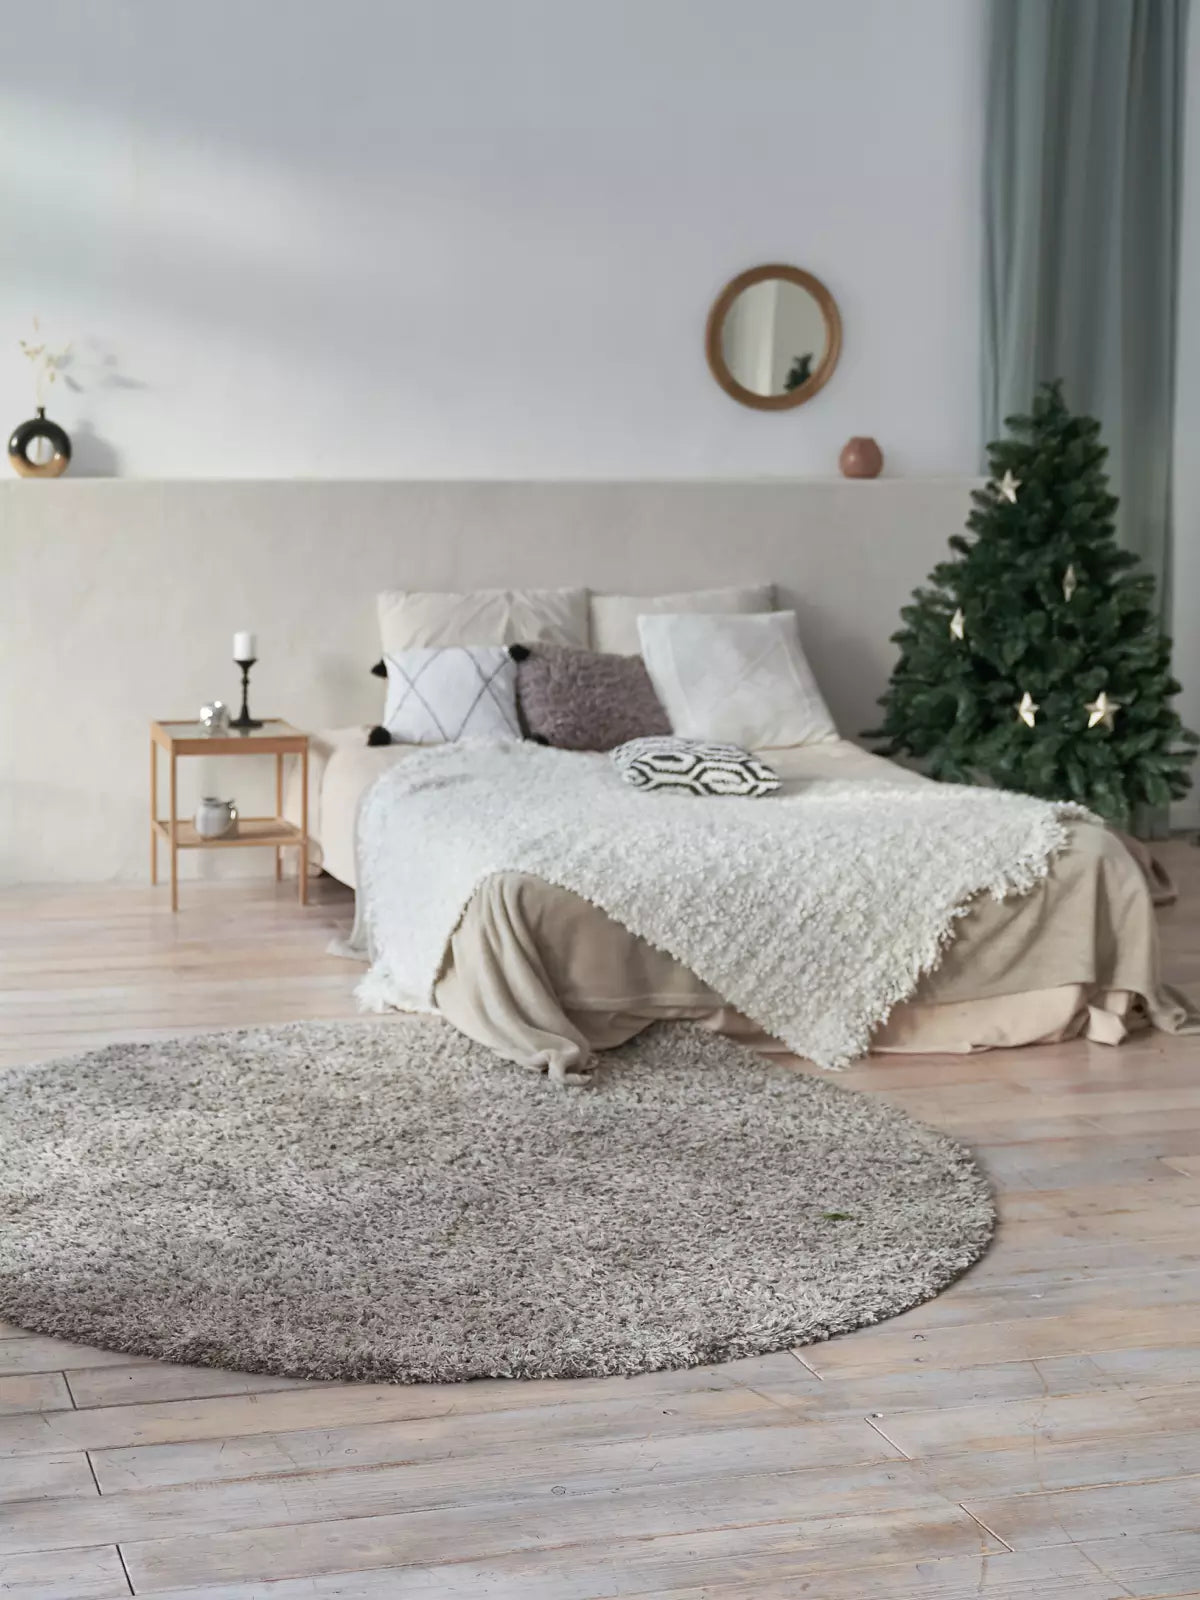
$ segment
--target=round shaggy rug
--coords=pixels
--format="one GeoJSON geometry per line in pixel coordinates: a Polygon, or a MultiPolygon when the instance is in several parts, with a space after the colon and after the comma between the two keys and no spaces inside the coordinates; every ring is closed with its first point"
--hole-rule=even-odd
{"type": "Polygon", "coordinates": [[[987,1183],[965,1149],[881,1101],[762,1060],[736,1044],[691,1027],[661,1026],[605,1057],[592,1088],[563,1089],[497,1058],[434,1019],[387,1024],[302,1024],[107,1048],[88,1055],[13,1071],[0,1079],[0,1315],[34,1331],[173,1361],[330,1379],[442,1381],[479,1377],[604,1375],[692,1365],[804,1344],[886,1318],[937,1293],[985,1251],[995,1220],[987,1183]]]}

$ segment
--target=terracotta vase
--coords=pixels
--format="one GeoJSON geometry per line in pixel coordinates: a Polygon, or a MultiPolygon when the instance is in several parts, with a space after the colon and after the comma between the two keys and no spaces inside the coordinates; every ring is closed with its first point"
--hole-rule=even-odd
{"type": "Polygon", "coordinates": [[[839,464],[843,477],[856,479],[874,478],[880,474],[884,460],[883,454],[877,442],[871,437],[857,436],[851,438],[844,447],[839,458],[839,464]]]}

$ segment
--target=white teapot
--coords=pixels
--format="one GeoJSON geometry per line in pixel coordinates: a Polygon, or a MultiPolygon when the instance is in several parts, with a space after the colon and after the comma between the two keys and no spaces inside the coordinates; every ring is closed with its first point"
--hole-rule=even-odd
{"type": "Polygon", "coordinates": [[[236,825],[238,814],[235,801],[203,796],[195,813],[194,822],[197,834],[202,838],[215,839],[228,834],[236,825]]]}

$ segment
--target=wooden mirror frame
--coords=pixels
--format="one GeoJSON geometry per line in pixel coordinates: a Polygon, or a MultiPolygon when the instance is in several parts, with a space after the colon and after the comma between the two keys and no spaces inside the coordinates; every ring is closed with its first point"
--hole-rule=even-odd
{"type": "Polygon", "coordinates": [[[811,273],[785,264],[768,264],[745,270],[728,283],[714,302],[708,317],[705,340],[706,355],[711,372],[720,386],[739,403],[756,409],[773,411],[795,408],[810,399],[827,383],[838,363],[842,338],[842,326],[837,304],[826,286],[811,273]],[[723,328],[730,309],[743,290],[770,279],[782,279],[804,289],[817,301],[825,322],[827,341],[822,359],[808,380],[796,390],[777,395],[762,395],[746,388],[735,379],[726,362],[723,349],[723,328]]]}

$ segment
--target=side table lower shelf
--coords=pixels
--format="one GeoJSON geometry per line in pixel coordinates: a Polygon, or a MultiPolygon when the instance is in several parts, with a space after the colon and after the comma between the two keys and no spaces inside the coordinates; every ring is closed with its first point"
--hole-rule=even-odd
{"type": "MultiPolygon", "coordinates": [[[[239,817],[234,828],[229,834],[214,838],[203,837],[198,833],[193,820],[180,818],[175,823],[174,849],[216,849],[270,847],[276,849],[276,878],[281,876],[281,850],[288,847],[297,848],[300,853],[298,870],[299,881],[298,896],[300,904],[307,904],[308,851],[306,834],[301,828],[281,818],[273,817],[239,817]]],[[[154,818],[151,825],[153,832],[171,848],[171,827],[168,819],[154,818]]],[[[152,868],[152,882],[157,882],[156,862],[152,868]]]]}
{"type": "MultiPolygon", "coordinates": [[[[214,838],[200,836],[191,820],[179,819],[176,824],[176,848],[219,848],[269,846],[298,846],[304,841],[300,827],[278,818],[240,818],[230,834],[214,838]]],[[[155,824],[163,840],[170,840],[170,827],[167,819],[157,819],[155,824]]]]}

